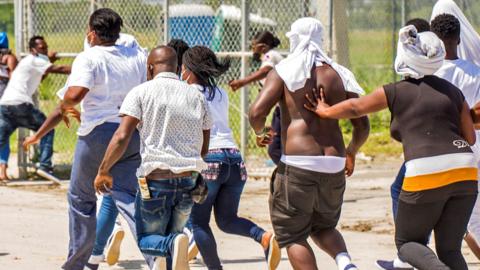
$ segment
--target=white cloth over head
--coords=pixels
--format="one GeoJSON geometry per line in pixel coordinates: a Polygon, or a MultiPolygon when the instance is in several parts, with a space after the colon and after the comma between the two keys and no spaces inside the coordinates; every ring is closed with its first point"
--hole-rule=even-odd
{"type": "Polygon", "coordinates": [[[400,75],[417,79],[421,78],[427,75],[432,75],[442,66],[446,54],[443,42],[432,32],[427,32],[417,33],[417,29],[411,24],[400,29],[397,50],[397,55],[395,61],[395,71],[400,75]]]}
{"type": "Polygon", "coordinates": [[[356,80],[352,72],[346,68],[333,61],[322,49],[323,42],[324,28],[320,21],[316,19],[307,17],[299,19],[292,24],[290,32],[286,34],[290,41],[290,55],[276,66],[275,69],[284,82],[288,89],[293,92],[304,87],[306,82],[311,76],[311,70],[313,66],[321,66],[325,63],[331,66],[338,74],[341,78],[346,91],[361,94],[365,93],[356,80]]]}
{"type": "Polygon", "coordinates": [[[471,61],[480,67],[480,36],[478,33],[463,13],[462,11],[453,0],[438,0],[433,9],[431,19],[432,20],[437,16],[441,14],[450,14],[455,16],[459,21],[461,26],[460,43],[458,47],[458,54],[459,58],[471,61]]]}

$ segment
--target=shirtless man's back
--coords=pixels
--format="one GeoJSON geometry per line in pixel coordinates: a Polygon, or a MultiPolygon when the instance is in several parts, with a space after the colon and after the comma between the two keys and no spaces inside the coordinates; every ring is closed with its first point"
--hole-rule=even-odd
{"type": "Polygon", "coordinates": [[[273,192],[270,197],[270,215],[277,239],[281,247],[286,247],[293,269],[317,269],[314,254],[306,239],[310,236],[316,244],[336,260],[340,270],[353,270],[357,268],[351,263],[342,235],[335,229],[339,219],[345,186],[345,174],[350,175],[353,171],[356,153],[368,136],[370,126],[366,117],[351,120],[354,129],[351,143],[346,149],[338,120],[319,119],[316,115],[304,108],[307,94],[313,98],[314,89],[324,88],[327,103],[331,105],[359,95],[345,91],[342,79],[336,70],[326,63],[312,67],[310,77],[302,88],[291,91],[276,69],[271,71],[263,88],[250,110],[250,122],[258,137],[261,145],[264,133],[268,130],[264,127],[266,118],[272,108],[279,102],[281,108],[283,152],[273,186],[273,192]]]}

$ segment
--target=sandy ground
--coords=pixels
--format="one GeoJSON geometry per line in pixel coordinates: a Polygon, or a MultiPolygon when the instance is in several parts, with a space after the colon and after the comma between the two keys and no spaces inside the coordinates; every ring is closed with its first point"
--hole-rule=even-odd
{"type": "MultiPolygon", "coordinates": [[[[0,269],[59,269],[67,254],[68,234],[67,204],[64,188],[30,187],[0,187],[0,269]]],[[[389,191],[389,186],[399,166],[399,162],[384,162],[357,166],[355,176],[348,180],[343,211],[339,227],[345,238],[354,262],[362,269],[375,269],[374,260],[394,258],[395,248],[393,242],[393,229],[389,191]]],[[[217,240],[218,248],[225,269],[245,269],[254,270],[266,268],[261,247],[250,239],[224,234],[213,225],[217,240]]],[[[263,181],[249,181],[244,192],[239,215],[252,219],[266,229],[270,230],[267,201],[268,191],[268,183],[263,181]]],[[[114,266],[101,265],[100,269],[147,269],[131,235],[128,234],[122,245],[121,261],[114,266]]],[[[319,269],[336,269],[334,261],[317,248],[314,248],[317,258],[319,269]]],[[[465,245],[464,252],[471,269],[480,269],[480,265],[465,245]]],[[[291,269],[284,250],[282,261],[278,269],[291,269]]],[[[199,260],[191,264],[191,269],[206,269],[199,260]]]]}

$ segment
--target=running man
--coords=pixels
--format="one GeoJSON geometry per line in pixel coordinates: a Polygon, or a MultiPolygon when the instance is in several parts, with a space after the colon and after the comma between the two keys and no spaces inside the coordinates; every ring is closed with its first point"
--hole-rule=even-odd
{"type": "Polygon", "coordinates": [[[142,163],[136,174],[145,181],[139,180],[140,190],[137,194],[135,218],[138,244],[142,252],[156,257],[154,269],[164,269],[165,265],[164,257],[169,257],[170,270],[188,270],[188,237],[182,233],[184,227],[189,217],[193,202],[191,192],[195,187],[199,172],[206,168],[206,164],[201,157],[207,153],[212,122],[207,104],[202,94],[194,88],[180,81],[177,75],[177,57],[173,48],[161,45],[151,52],[148,59],[148,69],[150,81],[135,88],[127,95],[120,110],[122,121],[109,144],[95,180],[95,189],[100,192],[107,192],[116,182],[110,174],[112,168],[127,150],[129,142],[138,127],[140,136],[142,163]]]}
{"type": "MultiPolygon", "coordinates": [[[[60,108],[50,116],[56,116],[59,110],[64,116],[78,104],[81,104],[81,122],[77,133],[79,137],[76,146],[71,175],[71,180],[68,192],[70,231],[69,256],[62,268],[67,269],[78,270],[86,268],[97,269],[98,265],[89,265],[88,261],[93,249],[96,237],[95,229],[96,223],[96,198],[93,183],[109,141],[119,126],[119,109],[125,97],[133,88],[146,81],[147,73],[146,55],[138,49],[115,44],[120,35],[120,31],[123,24],[122,18],[113,10],[105,8],[94,11],[89,19],[87,39],[91,48],[79,54],[74,61],[66,92],[60,108]]],[[[125,218],[135,236],[136,229],[133,219],[135,196],[138,187],[135,171],[141,163],[139,137],[136,132],[129,143],[125,153],[116,164],[112,167],[111,172],[115,180],[110,192],[119,212],[125,218]]],[[[145,256],[149,265],[153,265],[153,257],[145,256]]]]}
{"type": "MultiPolygon", "coordinates": [[[[117,263],[120,255],[120,247],[125,233],[118,219],[119,211],[111,195],[106,194],[99,197],[98,203],[101,205],[97,212],[97,218],[95,244],[91,255],[88,261],[91,267],[95,268],[101,262],[106,261],[109,265],[113,265],[117,263]]],[[[70,126],[69,117],[76,118],[80,123],[80,112],[73,108],[68,109],[66,112],[62,112],[62,102],[60,102],[56,109],[49,115],[47,119],[37,132],[26,138],[22,146],[27,150],[30,145],[36,144],[47,134],[52,130],[63,120],[68,127],[70,126]]],[[[116,45],[136,49],[143,53],[146,53],[144,49],[140,47],[136,39],[132,35],[121,33],[115,43],[116,45]]],[[[68,89],[68,78],[66,85],[56,93],[59,100],[63,100],[65,94],[68,89]]],[[[86,38],[84,44],[84,51],[90,49],[91,47],[86,38]]]]}
{"type": "Polygon", "coordinates": [[[322,51],[323,25],[315,18],[302,18],[293,23],[287,35],[290,39],[292,54],[269,73],[265,85],[250,110],[250,123],[257,136],[257,142],[262,145],[271,142],[271,129],[265,126],[266,119],[271,109],[279,102],[281,108],[283,153],[275,179],[273,191],[270,197],[270,214],[275,234],[280,247],[286,247],[291,265],[295,269],[308,270],[317,268],[314,254],[306,239],[310,236],[314,240],[315,244],[335,259],[339,270],[353,270],[358,269],[352,263],[342,236],[335,228],[339,220],[345,187],[345,173],[348,177],[353,173],[356,153],[369,136],[369,123],[367,117],[351,119],[354,128],[352,142],[345,148],[342,134],[337,120],[325,120],[317,118],[303,107],[306,92],[311,94],[314,88],[324,87],[329,94],[329,101],[333,104],[356,97],[363,92],[350,71],[334,62],[322,51]]]}
{"type": "MultiPolygon", "coordinates": [[[[0,100],[0,150],[7,145],[11,134],[18,128],[26,128],[32,130],[37,131],[46,119],[46,117],[38,108],[34,107],[33,96],[36,92],[44,76],[50,73],[69,74],[71,70],[71,66],[59,65],[53,65],[50,61],[51,57],[54,61],[56,56],[52,55],[49,59],[48,45],[42,36],[34,36],[29,41],[30,54],[21,60],[16,68],[13,72],[3,95],[0,100]]],[[[40,164],[38,169],[50,174],[53,172],[52,160],[53,150],[54,131],[52,130],[40,141],[40,164]]]]}

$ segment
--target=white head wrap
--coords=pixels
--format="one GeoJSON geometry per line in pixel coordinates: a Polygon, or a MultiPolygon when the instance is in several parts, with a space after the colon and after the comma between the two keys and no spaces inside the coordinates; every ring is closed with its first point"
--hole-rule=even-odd
{"type": "Polygon", "coordinates": [[[458,47],[458,54],[459,58],[470,61],[480,66],[480,36],[475,30],[461,10],[454,1],[450,0],[438,0],[433,9],[431,19],[432,20],[437,16],[441,14],[450,14],[455,16],[459,20],[461,27],[461,32],[460,37],[461,41],[458,47]]]}
{"type": "Polygon", "coordinates": [[[301,18],[294,22],[291,27],[291,31],[286,34],[290,41],[290,55],[275,67],[276,71],[283,80],[288,89],[293,92],[304,87],[306,82],[311,76],[311,70],[313,66],[321,66],[325,63],[331,66],[338,74],[341,77],[345,90],[351,92],[364,95],[364,91],[357,82],[352,72],[346,68],[334,62],[322,49],[324,29],[320,21],[313,18],[301,18]]]}
{"type": "Polygon", "coordinates": [[[400,75],[406,76],[418,79],[428,75],[434,74],[443,64],[446,52],[442,41],[432,32],[427,32],[417,33],[415,26],[409,25],[400,29],[397,50],[397,55],[395,61],[395,71],[400,75]]]}

